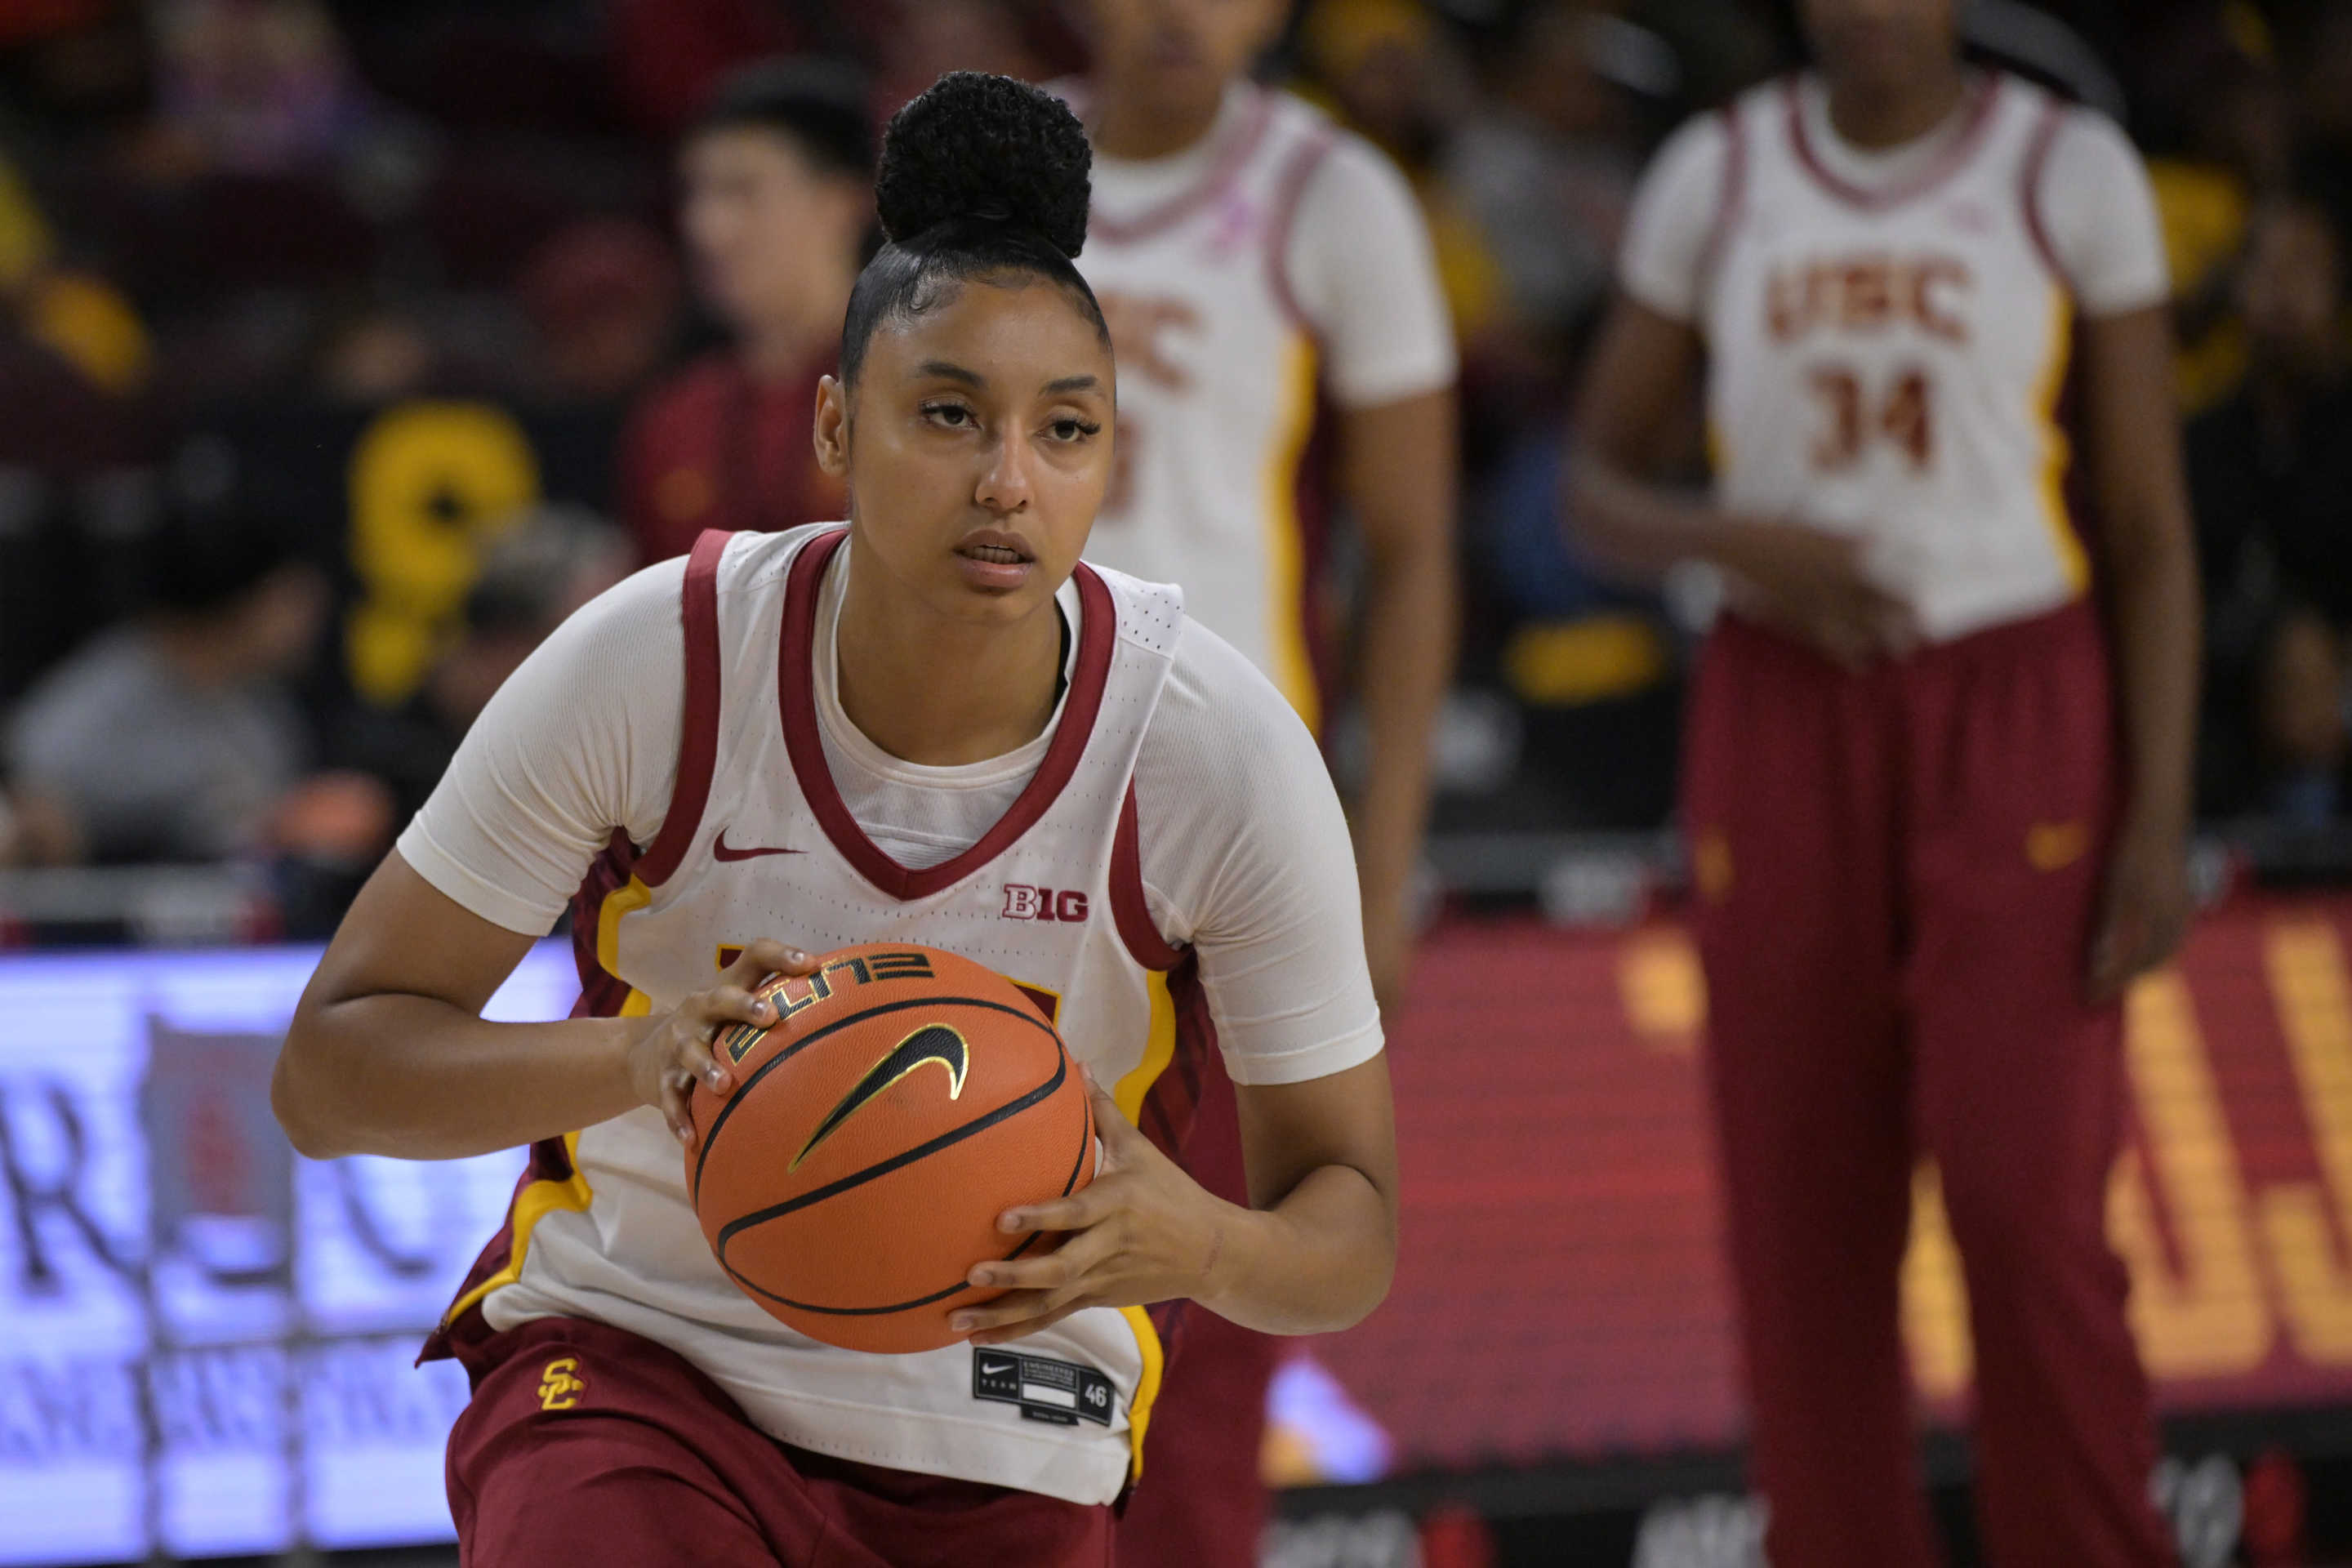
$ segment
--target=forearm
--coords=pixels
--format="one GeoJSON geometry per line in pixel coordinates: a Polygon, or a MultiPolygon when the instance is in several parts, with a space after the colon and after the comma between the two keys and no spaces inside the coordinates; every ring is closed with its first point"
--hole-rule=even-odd
{"type": "Polygon", "coordinates": [[[2114,673],[2123,745],[2124,808],[2131,822],[2153,830],[2186,833],[2192,812],[2192,753],[2200,652],[2200,603],[2184,525],[2130,531],[2133,548],[2116,551],[2109,563],[2108,610],[2113,631],[2114,673]]]}
{"type": "Polygon", "coordinates": [[[1258,1212],[1230,1205],[1215,1233],[1202,1288],[1193,1296],[1201,1304],[1243,1327],[1275,1334],[1304,1334],[1341,1331],[1367,1316],[1387,1294],[1395,1264],[1396,1238],[1392,1207],[1370,1177],[1349,1165],[1328,1164],[1310,1172],[1275,1207],[1258,1212]]]}
{"type": "Polygon", "coordinates": [[[1369,588],[1360,679],[1370,750],[1370,768],[1353,815],[1362,900],[1368,914],[1391,919],[1402,913],[1426,823],[1430,797],[1433,729],[1453,670],[1458,616],[1454,562],[1446,533],[1437,533],[1438,547],[1416,551],[1412,559],[1380,563],[1369,588]]]}
{"type": "Polygon", "coordinates": [[[605,1121],[637,1105],[626,1066],[627,1047],[648,1026],[644,1019],[581,1019],[550,1023],[491,1023],[445,1001],[417,994],[377,994],[304,1005],[289,1037],[273,1081],[273,1107],[296,1148],[315,1159],[369,1152],[411,1159],[450,1159],[498,1151],[605,1121]]]}
{"type": "Polygon", "coordinates": [[[1651,482],[1595,450],[1577,458],[1567,505],[1570,535],[1600,563],[1631,574],[1652,578],[1684,562],[1699,561],[1737,571],[1741,522],[1721,510],[1703,494],[1651,482]]]}

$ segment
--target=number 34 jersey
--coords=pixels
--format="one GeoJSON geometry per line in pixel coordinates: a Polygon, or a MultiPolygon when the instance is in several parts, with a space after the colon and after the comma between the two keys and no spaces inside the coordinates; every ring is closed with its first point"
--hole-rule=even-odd
{"type": "Polygon", "coordinates": [[[2074,344],[2074,304],[2036,210],[2041,171],[2070,106],[2015,78],[1995,75],[1975,80],[1957,127],[1935,156],[1886,186],[1863,190],[1831,171],[1813,145],[1797,78],[1758,88],[1730,107],[1723,203],[1703,285],[1700,321],[1711,357],[1707,407],[1718,501],[1734,511],[1795,521],[1864,538],[1874,575],[1910,602],[1927,636],[1940,640],[2048,611],[2084,593],[2090,567],[2063,497],[2071,447],[2059,414],[2074,344]]]}

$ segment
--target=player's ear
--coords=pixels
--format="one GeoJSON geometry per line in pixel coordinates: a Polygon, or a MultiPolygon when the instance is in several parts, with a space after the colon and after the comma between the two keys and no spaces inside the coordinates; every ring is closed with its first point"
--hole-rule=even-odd
{"type": "Polygon", "coordinates": [[[848,396],[844,384],[831,374],[821,377],[814,411],[813,433],[814,448],[821,469],[831,479],[846,479],[848,464],[848,396]]]}

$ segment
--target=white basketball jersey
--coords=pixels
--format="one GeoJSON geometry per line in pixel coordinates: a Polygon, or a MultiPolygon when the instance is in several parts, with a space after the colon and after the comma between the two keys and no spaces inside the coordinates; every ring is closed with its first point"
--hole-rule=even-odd
{"type": "Polygon", "coordinates": [[[1718,500],[1733,510],[1805,522],[1865,538],[1874,574],[1912,602],[1927,636],[1940,640],[2049,611],[2086,591],[2089,564],[2063,495],[2071,451],[2057,410],[2070,364],[2074,313],[2070,292],[2042,236],[2032,193],[2066,106],[2012,76],[1981,78],[1964,122],[1932,163],[1886,190],[1859,190],[1826,169],[1811,145],[1794,77],[1751,90],[1726,110],[1729,133],[1723,212],[1710,253],[1701,322],[1711,357],[1707,403],[1718,500]]]}
{"type": "MultiPolygon", "coordinates": [[[[1293,216],[1310,176],[1337,142],[1338,131],[1321,112],[1286,93],[1247,87],[1240,113],[1227,115],[1199,180],[1146,212],[1109,209],[1099,190],[1078,266],[1104,305],[1118,354],[1117,477],[1085,551],[1087,558],[1150,581],[1184,583],[1190,612],[1261,668],[1313,729],[1318,724],[1310,577],[1320,542],[1301,493],[1317,416],[1317,344],[1283,275],[1293,216]]],[[[1083,114],[1083,89],[1069,89],[1083,114]]]]}
{"type": "MultiPolygon", "coordinates": [[[[821,580],[846,530],[825,524],[780,534],[704,535],[686,570],[687,703],[677,784],[658,837],[641,852],[617,833],[573,906],[586,1014],[644,1016],[708,986],[745,942],[782,934],[812,951],[895,940],[948,949],[1000,972],[1029,992],[1128,1116],[1164,1146],[1181,1141],[1212,1037],[1191,962],[1155,930],[1143,896],[1130,779],[1183,619],[1179,592],[1080,566],[1074,579],[1076,654],[1055,732],[1034,777],[1003,819],[966,852],[927,870],[905,868],[871,843],[848,811],[825,765],[811,674],[821,580]]],[[[688,1205],[681,1149],[648,1107],[536,1148],[505,1235],[493,1243],[449,1316],[455,1334],[476,1302],[492,1330],[557,1313],[599,1320],[671,1346],[728,1392],[760,1427],[785,1442],[842,1458],[1037,1491],[1085,1504],[1111,1501],[1132,1474],[1163,1365],[1159,1328],[1142,1309],[1091,1309],[1013,1347],[887,1356],[837,1350],[793,1332],[763,1312],[720,1271],[688,1205]]],[[[878,964],[826,973],[829,987],[891,984],[878,964]]]]}

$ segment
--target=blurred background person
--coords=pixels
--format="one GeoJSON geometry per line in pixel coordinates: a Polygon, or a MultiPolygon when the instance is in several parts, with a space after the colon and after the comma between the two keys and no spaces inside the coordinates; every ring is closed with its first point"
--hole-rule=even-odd
{"type": "Polygon", "coordinates": [[[866,242],[875,142],[863,78],[837,63],[794,59],[756,65],[726,80],[684,140],[678,156],[681,226],[697,289],[734,342],[690,364],[647,396],[633,416],[622,450],[622,515],[647,562],[684,552],[704,528],[778,530],[839,515],[845,497],[816,466],[811,443],[817,380],[833,367],[841,317],[866,242]]]}
{"type": "Polygon", "coordinates": [[[2190,424],[2187,447],[2205,579],[2214,601],[2203,754],[2211,767],[2234,769],[2239,777],[2210,788],[2302,827],[2323,824],[2337,814],[2347,743],[2347,632],[2352,632],[2352,365],[2347,358],[2343,241],[2327,211],[2309,199],[2289,198],[2264,206],[2254,220],[2234,289],[2247,348],[2246,381],[2233,395],[2190,424]]]}
{"type": "Polygon", "coordinates": [[[1817,63],[1678,132],[1646,176],[1621,262],[1622,292],[1587,373],[1575,520],[1602,554],[1655,569],[1700,559],[1726,574],[1728,608],[1709,637],[1692,703],[1682,791],[1708,1004],[1708,1069],[1768,1555],[1805,1568],[1925,1568],[1941,1559],[1918,1481],[1897,1298],[1917,1161],[1932,1156],[1966,1276],[1976,1354],[1975,1481],[1982,1540],[2000,1563],[2149,1568],[2176,1560],[2147,1489],[2158,1450],[2150,1391],[2125,1319],[2126,1273],[2105,1238],[2106,1189],[2124,1129],[2120,995],[2129,980],[2169,956],[2185,933],[2198,599],[2169,369],[2168,289],[2152,197],[2137,156],[2111,121],[1960,58],[1956,0],[1805,0],[1801,12],[1817,63]],[[1702,378],[1717,464],[1711,496],[1694,500],[1650,481],[1659,437],[1702,378]],[[2057,393],[2071,371],[2081,382],[2089,516],[2070,512],[2057,393]]]}
{"type": "MultiPolygon", "coordinates": [[[[1385,1016],[1397,1016],[1411,956],[1411,889],[1429,805],[1432,726],[1452,669],[1454,626],[1455,352],[1427,230],[1409,184],[1381,153],[1296,97],[1254,84],[1247,72],[1285,21],[1277,0],[1094,0],[1088,8],[1091,72],[1066,88],[1095,145],[1089,237],[1077,263],[1099,298],[1118,353],[1118,472],[1086,549],[1089,558],[1146,579],[1181,584],[1189,614],[1249,656],[1318,731],[1342,689],[1360,706],[1370,758],[1351,806],[1368,959],[1385,1016]],[[1345,514],[1362,573],[1346,634],[1353,668],[1339,677],[1342,601],[1329,575],[1326,497],[1345,514]]],[[[1195,1311],[1182,1332],[1185,1375],[1155,1415],[1146,1460],[1150,1475],[1120,1524],[1120,1558],[1131,1565],[1234,1565],[1253,1561],[1265,1510],[1258,1468],[1273,1342],[1195,1311]]],[[[1233,1091],[1221,1068],[1210,1068],[1185,1163],[1213,1192],[1245,1202],[1233,1091]]]]}
{"type": "Polygon", "coordinates": [[[681,289],[678,266],[667,244],[646,226],[630,219],[604,217],[578,220],[558,231],[537,248],[516,282],[517,300],[530,321],[538,351],[537,393],[557,403],[606,404],[633,396],[661,368],[677,335],[681,289]]]}
{"type": "MultiPolygon", "coordinates": [[[[61,861],[214,860],[261,855],[279,847],[280,816],[304,809],[297,798],[310,777],[316,748],[290,683],[313,656],[328,603],[327,583],[279,525],[248,515],[205,517],[185,511],[169,520],[146,547],[147,607],[126,624],[99,634],[38,681],[9,718],[4,757],[12,796],[48,825],[42,839],[46,858],[61,861]]],[[[388,808],[372,784],[343,780],[328,786],[362,796],[356,817],[334,814],[358,853],[389,836],[388,808]]]]}
{"type": "Polygon", "coordinates": [[[625,531],[597,514],[577,506],[547,502],[504,525],[482,552],[478,573],[466,596],[458,631],[434,660],[413,697],[395,710],[352,704],[341,729],[340,761],[385,780],[392,791],[398,820],[404,822],[424,804],[470,725],[508,676],[572,612],[627,575],[635,562],[635,547],[625,531]]]}

